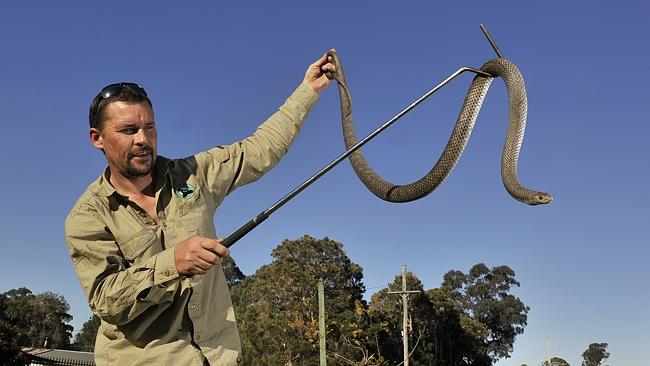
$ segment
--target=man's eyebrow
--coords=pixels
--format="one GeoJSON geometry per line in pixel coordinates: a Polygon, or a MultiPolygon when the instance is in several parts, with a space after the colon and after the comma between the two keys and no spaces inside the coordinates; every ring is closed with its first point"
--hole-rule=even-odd
{"type": "Polygon", "coordinates": [[[119,129],[128,128],[137,127],[139,128],[135,122],[124,122],[119,124],[114,128],[119,129]]]}
{"type": "MultiPolygon", "coordinates": [[[[140,123],[138,122],[129,121],[125,121],[120,123],[115,126],[116,129],[129,128],[140,128],[140,123]]],[[[145,126],[150,125],[156,125],[155,120],[151,120],[143,123],[145,126]]]]}

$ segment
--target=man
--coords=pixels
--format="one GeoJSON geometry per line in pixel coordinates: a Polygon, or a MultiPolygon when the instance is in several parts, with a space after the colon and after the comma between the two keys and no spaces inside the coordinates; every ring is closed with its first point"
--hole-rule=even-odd
{"type": "Polygon", "coordinates": [[[90,108],[90,141],[104,153],[109,166],[80,198],[66,219],[66,237],[73,264],[91,308],[102,320],[95,346],[96,365],[236,365],[241,347],[229,293],[220,261],[230,253],[217,238],[213,221],[214,212],[226,195],[241,185],[254,181],[278,163],[295,139],[309,111],[330,81],[324,74],[335,69],[327,53],[308,67],[303,81],[283,105],[248,138],[228,146],[217,147],[189,158],[172,160],[157,155],[156,124],[151,102],[143,88],[133,83],[112,84],[104,88],[94,99],[90,108]]]}

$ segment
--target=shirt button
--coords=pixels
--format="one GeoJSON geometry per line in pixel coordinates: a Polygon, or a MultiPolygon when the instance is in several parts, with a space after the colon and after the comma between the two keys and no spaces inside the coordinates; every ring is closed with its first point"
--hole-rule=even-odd
{"type": "Polygon", "coordinates": [[[191,304],[190,309],[194,310],[198,307],[196,305],[192,305],[191,304]]]}
{"type": "Polygon", "coordinates": [[[196,335],[196,337],[195,337],[198,342],[201,338],[201,336],[200,335],[196,335]]]}

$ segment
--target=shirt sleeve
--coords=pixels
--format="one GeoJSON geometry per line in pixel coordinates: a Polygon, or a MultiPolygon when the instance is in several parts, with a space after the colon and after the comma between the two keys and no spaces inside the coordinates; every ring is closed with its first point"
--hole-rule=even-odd
{"type": "Polygon", "coordinates": [[[67,243],[75,270],[93,312],[109,324],[120,325],[128,323],[153,305],[163,306],[172,302],[175,292],[179,286],[179,275],[175,267],[173,247],[166,249],[137,265],[129,265],[122,252],[113,237],[103,224],[101,217],[91,206],[71,212],[65,223],[67,243]]]}
{"type": "Polygon", "coordinates": [[[196,155],[198,165],[201,169],[210,192],[217,196],[217,202],[239,186],[255,181],[276,165],[289,149],[298,135],[303,124],[309,112],[320,96],[305,84],[301,83],[298,87],[278,110],[257,128],[253,135],[230,145],[217,147],[205,152],[196,155]]]}

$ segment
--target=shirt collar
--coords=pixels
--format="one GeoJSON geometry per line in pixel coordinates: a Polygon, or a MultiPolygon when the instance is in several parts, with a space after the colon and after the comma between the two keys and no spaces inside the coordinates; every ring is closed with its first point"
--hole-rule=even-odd
{"type": "MultiPolygon", "coordinates": [[[[168,173],[174,166],[174,161],[162,156],[157,156],[154,168],[155,174],[155,186],[157,192],[164,185],[165,179],[168,173]]],[[[122,196],[114,187],[110,182],[110,168],[106,167],[99,179],[99,188],[97,192],[98,196],[107,197],[113,195],[118,195],[122,196]]]]}

